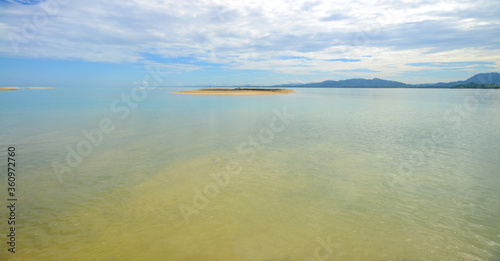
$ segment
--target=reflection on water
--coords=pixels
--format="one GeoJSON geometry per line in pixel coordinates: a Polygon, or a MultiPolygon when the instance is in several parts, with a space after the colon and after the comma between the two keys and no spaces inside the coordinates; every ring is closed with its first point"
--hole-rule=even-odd
{"type": "Polygon", "coordinates": [[[10,128],[2,130],[2,144],[16,145],[19,152],[19,219],[18,254],[0,253],[1,260],[249,260],[262,261],[329,260],[497,260],[500,243],[499,153],[500,149],[499,102],[495,95],[483,100],[461,120],[461,126],[456,128],[442,116],[474,92],[465,90],[340,89],[298,89],[296,94],[266,97],[175,96],[164,90],[152,90],[145,101],[124,120],[119,120],[108,107],[114,97],[119,97],[120,90],[109,91],[105,97],[83,94],[79,100],[67,91],[40,94],[53,103],[39,103],[36,112],[17,105],[25,99],[21,92],[0,98],[18,108],[9,112],[2,105],[0,117],[16,123],[10,128]],[[75,146],[84,137],[80,131],[93,129],[104,116],[113,120],[115,128],[78,166],[58,180],[51,165],[55,161],[64,163],[67,146],[75,146]],[[272,133],[272,139],[259,138],[259,133],[269,125],[277,110],[284,108],[295,117],[281,131],[272,133]],[[238,147],[244,142],[255,151],[255,157],[239,153],[238,147]],[[443,136],[439,142],[427,143],[438,128],[443,136]],[[76,101],[71,105],[60,101],[65,95],[76,101]],[[411,170],[397,171],[402,164],[410,164],[411,170]],[[83,110],[89,112],[77,121],[73,118],[83,110]],[[239,171],[227,172],[227,166],[238,167],[239,171]],[[16,118],[16,113],[27,118],[16,118]]]}

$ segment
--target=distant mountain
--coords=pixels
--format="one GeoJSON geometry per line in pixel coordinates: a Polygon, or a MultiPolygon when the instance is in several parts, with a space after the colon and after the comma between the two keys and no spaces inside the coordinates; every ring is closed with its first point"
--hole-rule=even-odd
{"type": "Polygon", "coordinates": [[[294,84],[276,85],[272,87],[305,87],[328,88],[341,88],[345,87],[358,88],[363,88],[372,87],[370,88],[379,87],[407,87],[408,85],[404,83],[393,81],[385,80],[377,78],[371,79],[367,79],[355,78],[357,79],[339,80],[340,81],[329,80],[321,82],[314,83],[298,84],[294,84]]]}
{"type": "Polygon", "coordinates": [[[335,81],[336,80],[329,80],[321,82],[311,83],[298,83],[275,85],[271,87],[301,87],[324,88],[441,88],[464,88],[464,86],[468,86],[471,88],[479,88],[471,86],[480,86],[485,87],[488,85],[496,85],[500,84],[500,73],[491,72],[489,73],[485,73],[477,74],[463,81],[444,83],[444,82],[427,84],[408,84],[400,82],[381,79],[377,78],[371,79],[367,79],[359,78],[335,81]]]}
{"type": "Polygon", "coordinates": [[[492,72],[488,73],[483,73],[477,74],[463,81],[450,82],[446,83],[441,82],[439,83],[422,84],[414,85],[417,87],[450,87],[460,85],[464,85],[470,83],[474,83],[486,85],[491,84],[500,84],[500,73],[492,72]]]}
{"type": "Polygon", "coordinates": [[[477,74],[473,76],[465,81],[467,83],[471,83],[471,82],[483,84],[500,84],[500,73],[492,72],[488,73],[485,73],[477,74]]]}

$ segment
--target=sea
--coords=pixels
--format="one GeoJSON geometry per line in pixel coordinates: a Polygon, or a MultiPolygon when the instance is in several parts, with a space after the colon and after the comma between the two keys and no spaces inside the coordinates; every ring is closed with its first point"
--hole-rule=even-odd
{"type": "Polygon", "coordinates": [[[140,260],[219,261],[355,261],[500,260],[500,90],[436,89],[294,88],[296,93],[279,95],[228,96],[186,95],[173,93],[191,87],[91,88],[67,88],[0,91],[0,197],[2,208],[0,219],[0,260],[140,260]]]}

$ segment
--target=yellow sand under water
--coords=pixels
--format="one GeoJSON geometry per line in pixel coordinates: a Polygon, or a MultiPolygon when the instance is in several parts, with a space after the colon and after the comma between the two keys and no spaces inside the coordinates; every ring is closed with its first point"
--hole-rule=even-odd
{"type": "MultiPolygon", "coordinates": [[[[431,209],[426,209],[428,202],[417,196],[407,196],[403,203],[380,185],[382,169],[373,168],[369,169],[360,168],[371,156],[355,154],[347,148],[331,148],[319,146],[290,150],[285,154],[271,149],[263,153],[250,163],[243,158],[235,157],[221,151],[208,154],[170,165],[148,179],[133,185],[120,186],[57,214],[54,220],[46,224],[24,224],[23,238],[32,238],[23,243],[24,250],[15,256],[21,260],[35,258],[42,260],[164,260],[306,260],[317,252],[323,256],[328,255],[330,260],[406,260],[468,260],[459,255],[464,242],[457,241],[455,231],[460,230],[461,217],[455,213],[446,213],[452,204],[447,198],[439,199],[431,209]],[[218,192],[205,188],[217,183],[209,173],[223,173],[226,167],[225,162],[217,163],[217,159],[232,158],[232,163],[242,168],[236,173],[229,174],[224,186],[218,185],[218,192]],[[181,204],[194,207],[195,190],[200,191],[208,203],[195,214],[188,215],[188,223],[180,208],[181,204]],[[438,210],[446,219],[454,221],[442,223],[440,229],[426,218],[438,210]],[[322,248],[321,241],[330,242],[330,250],[322,248]],[[404,215],[391,213],[391,208],[400,213],[406,207],[408,212],[404,215]],[[333,156],[338,154],[345,155],[342,159],[333,161],[333,156]],[[324,159],[315,162],[322,154],[324,159]],[[305,156],[301,161],[296,156],[305,156]],[[458,248],[449,248],[456,244],[458,248]]],[[[141,175],[137,171],[125,175],[141,175]]],[[[368,165],[374,165],[376,160],[372,159],[368,165]]]]}
{"type": "MultiPolygon", "coordinates": [[[[94,129],[100,117],[74,121],[75,126],[67,126],[59,123],[97,105],[90,103],[88,96],[72,108],[65,99],[60,105],[69,114],[57,114],[57,105],[43,111],[44,106],[55,102],[51,96],[31,98],[32,106],[22,113],[22,107],[2,113],[17,125],[3,131],[9,135],[0,137],[3,144],[14,144],[19,152],[19,197],[17,254],[0,251],[0,260],[226,260],[265,261],[356,260],[364,261],[415,260],[493,260],[500,245],[498,214],[500,203],[497,194],[499,187],[497,153],[499,122],[490,119],[499,111],[496,103],[481,107],[475,116],[463,120],[463,130],[446,129],[445,123],[436,124],[447,109],[463,98],[450,90],[439,93],[410,90],[406,99],[405,90],[373,90],[377,97],[367,96],[363,90],[318,90],[318,93],[257,97],[237,97],[196,96],[153,93],[121,122],[111,111],[107,100],[98,113],[114,120],[115,131],[104,138],[80,164],[58,179],[51,165],[53,161],[64,163],[67,145],[73,148],[84,138],[80,131],[94,129]],[[394,186],[387,186],[387,173],[397,173],[399,163],[408,159],[435,126],[445,129],[448,141],[439,145],[415,169],[413,173],[399,176],[394,186]],[[294,118],[267,143],[262,143],[254,159],[238,151],[238,146],[259,134],[285,105],[294,118]],[[431,99],[415,98],[415,93],[431,99]]],[[[27,97],[16,91],[2,96],[14,106],[27,97]]],[[[6,184],[1,182],[0,191],[6,191],[6,184]]]]}

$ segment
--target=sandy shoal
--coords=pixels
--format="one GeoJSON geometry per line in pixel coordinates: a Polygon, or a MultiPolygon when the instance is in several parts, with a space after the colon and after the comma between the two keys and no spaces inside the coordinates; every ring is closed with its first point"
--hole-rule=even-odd
{"type": "Polygon", "coordinates": [[[295,93],[295,91],[286,89],[258,89],[254,90],[240,89],[242,90],[236,89],[218,89],[212,88],[214,89],[206,89],[190,90],[175,92],[173,93],[182,94],[186,94],[209,95],[261,95],[280,94],[295,93]]]}
{"type": "Polygon", "coordinates": [[[0,87],[0,91],[5,90],[10,90],[27,89],[55,89],[52,87],[0,87]]]}

